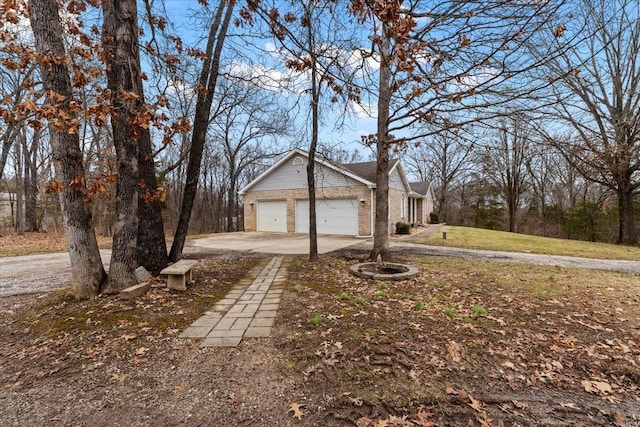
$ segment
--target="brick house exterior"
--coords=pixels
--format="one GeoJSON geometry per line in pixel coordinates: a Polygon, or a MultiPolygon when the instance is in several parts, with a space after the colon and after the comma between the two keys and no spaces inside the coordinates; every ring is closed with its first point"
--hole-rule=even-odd
{"type": "MultiPolygon", "coordinates": [[[[308,233],[308,196],[306,170],[308,153],[299,149],[294,149],[241,190],[238,194],[244,197],[244,231],[263,231],[297,233],[308,233]]],[[[316,161],[316,209],[318,233],[368,236],[372,234],[375,211],[375,162],[358,163],[342,165],[317,156],[316,161]]],[[[433,193],[429,185],[416,187],[408,182],[399,161],[393,159],[390,163],[389,180],[389,233],[395,232],[395,223],[402,222],[427,225],[430,213],[433,209],[433,193]],[[422,195],[412,188],[427,189],[422,195]]]]}

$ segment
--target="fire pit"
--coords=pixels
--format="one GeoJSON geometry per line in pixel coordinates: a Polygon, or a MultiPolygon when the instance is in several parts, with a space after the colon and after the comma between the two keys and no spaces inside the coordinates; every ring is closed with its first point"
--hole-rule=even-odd
{"type": "Polygon", "coordinates": [[[367,263],[361,263],[350,266],[350,272],[356,276],[377,280],[405,280],[415,277],[419,272],[417,268],[412,266],[397,263],[381,262],[369,262],[367,263]]]}

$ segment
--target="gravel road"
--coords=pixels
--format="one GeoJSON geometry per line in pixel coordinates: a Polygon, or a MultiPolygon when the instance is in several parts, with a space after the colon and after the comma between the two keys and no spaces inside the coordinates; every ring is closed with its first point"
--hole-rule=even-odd
{"type": "MultiPolygon", "coordinates": [[[[71,274],[69,256],[67,252],[11,257],[0,257],[0,297],[12,295],[43,292],[65,287],[69,285],[71,274]]],[[[110,259],[111,250],[101,250],[101,256],[107,270],[110,259]]]]}
{"type": "Polygon", "coordinates": [[[420,255],[453,258],[496,261],[501,262],[514,262],[577,268],[611,271],[640,275],[640,260],[635,261],[623,260],[609,260],[538,254],[493,251],[422,245],[399,241],[392,241],[389,248],[393,251],[405,251],[415,255],[420,255]]]}
{"type": "MultiPolygon", "coordinates": [[[[640,261],[607,260],[507,252],[477,250],[423,245],[400,240],[390,240],[390,251],[416,255],[493,261],[504,262],[514,262],[611,271],[640,275],[640,261]]],[[[0,258],[0,297],[12,295],[44,292],[64,287],[69,285],[70,275],[69,258],[67,252],[49,254],[0,258]]],[[[337,251],[370,250],[371,242],[359,242],[353,246],[337,251]]],[[[203,253],[207,251],[206,247],[194,246],[185,248],[185,252],[203,253]]],[[[109,250],[101,250],[102,259],[107,270],[111,254],[109,250]]],[[[220,253],[219,249],[211,249],[211,253],[220,253]]]]}

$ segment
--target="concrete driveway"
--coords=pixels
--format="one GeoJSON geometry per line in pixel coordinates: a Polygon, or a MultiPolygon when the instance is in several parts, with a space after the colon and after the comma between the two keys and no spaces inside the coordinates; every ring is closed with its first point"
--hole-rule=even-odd
{"type": "MultiPolygon", "coordinates": [[[[189,245],[196,248],[224,250],[246,251],[271,254],[309,254],[309,238],[307,234],[297,234],[254,232],[217,233],[204,238],[188,239],[189,245]]],[[[368,239],[357,238],[350,236],[328,235],[318,235],[318,252],[322,254],[368,241],[368,239]]]]}

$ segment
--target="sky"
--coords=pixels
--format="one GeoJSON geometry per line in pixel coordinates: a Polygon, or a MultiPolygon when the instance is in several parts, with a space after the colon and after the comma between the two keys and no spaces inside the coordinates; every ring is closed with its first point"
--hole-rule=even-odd
{"type": "MultiPolygon", "coordinates": [[[[344,117],[340,111],[328,111],[323,114],[322,125],[320,132],[320,142],[330,147],[350,150],[357,149],[367,159],[373,152],[361,143],[361,136],[371,134],[376,132],[375,108],[365,107],[352,103],[353,113],[344,117]]],[[[282,61],[273,39],[265,39],[253,38],[248,44],[238,37],[238,33],[246,33],[247,29],[230,27],[231,34],[227,39],[226,45],[240,46],[246,54],[246,58],[235,58],[232,67],[241,68],[245,70],[252,69],[258,74],[266,73],[276,79],[280,76],[284,76],[287,72],[282,65],[282,61]]],[[[195,29],[193,15],[195,10],[199,9],[198,1],[192,0],[170,0],[165,2],[168,15],[174,22],[185,44],[192,44],[196,43],[201,34],[195,29]]],[[[298,134],[304,134],[303,128],[310,128],[308,111],[301,111],[297,116],[295,127],[298,134]]],[[[291,143],[303,149],[307,148],[308,142],[304,141],[296,142],[294,139],[291,143]]],[[[306,75],[297,79],[301,87],[307,87],[304,80],[309,81],[306,75]]],[[[210,7],[217,5],[211,2],[210,7]]],[[[302,97],[301,106],[305,102],[302,97]]],[[[288,96],[284,92],[281,96],[288,96]]]]}

